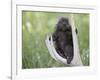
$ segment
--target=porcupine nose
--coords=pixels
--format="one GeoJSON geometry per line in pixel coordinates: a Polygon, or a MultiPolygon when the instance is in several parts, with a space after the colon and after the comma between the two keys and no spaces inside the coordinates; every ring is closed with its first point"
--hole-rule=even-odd
{"type": "Polygon", "coordinates": [[[63,23],[63,26],[66,26],[66,23],[63,23]]]}

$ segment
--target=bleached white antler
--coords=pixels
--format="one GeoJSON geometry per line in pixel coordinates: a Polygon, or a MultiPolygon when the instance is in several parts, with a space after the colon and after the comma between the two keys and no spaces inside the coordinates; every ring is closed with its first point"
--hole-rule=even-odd
{"type": "Polygon", "coordinates": [[[52,36],[50,35],[51,36],[47,36],[46,40],[46,44],[51,56],[57,61],[63,63],[67,65],[74,66],[82,66],[83,65],[81,60],[79,48],[78,42],[77,35],[75,31],[76,27],[75,29],[75,25],[73,19],[73,14],[71,14],[71,16],[69,20],[70,20],[70,23],[72,27],[72,33],[73,39],[74,51],[74,55],[73,59],[70,64],[67,64],[67,59],[64,58],[59,55],[56,51],[53,43],[52,36]]]}
{"type": "Polygon", "coordinates": [[[53,44],[52,36],[47,36],[46,43],[46,44],[51,56],[56,60],[65,64],[67,64],[67,63],[66,59],[61,57],[56,51],[53,44]]]}
{"type": "Polygon", "coordinates": [[[74,50],[74,55],[73,59],[71,63],[74,65],[78,66],[82,66],[83,65],[82,62],[80,55],[80,53],[78,41],[78,37],[76,33],[76,28],[74,22],[73,14],[72,13],[69,19],[70,23],[72,27],[72,34],[73,38],[74,50]]]}

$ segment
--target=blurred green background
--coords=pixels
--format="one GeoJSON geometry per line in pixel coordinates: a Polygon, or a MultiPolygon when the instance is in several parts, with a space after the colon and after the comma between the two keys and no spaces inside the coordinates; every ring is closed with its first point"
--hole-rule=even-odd
{"type": "Polygon", "coordinates": [[[84,66],[88,66],[89,64],[89,14],[82,13],[78,14],[80,13],[61,13],[45,12],[37,12],[27,11],[23,11],[22,14],[22,68],[26,69],[27,68],[42,68],[59,67],[66,67],[66,65],[60,63],[54,60],[50,55],[46,46],[45,41],[47,35],[53,32],[56,24],[59,18],[63,16],[67,17],[71,15],[69,14],[73,14],[74,16],[75,26],[77,27],[78,31],[79,44],[80,48],[81,58],[84,65],[84,66]]]}

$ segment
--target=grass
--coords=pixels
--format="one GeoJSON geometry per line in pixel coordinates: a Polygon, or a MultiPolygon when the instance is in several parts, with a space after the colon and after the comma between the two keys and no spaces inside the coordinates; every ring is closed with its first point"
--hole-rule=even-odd
{"type": "MultiPolygon", "coordinates": [[[[46,36],[54,31],[54,28],[59,18],[59,17],[64,16],[68,16],[71,14],[69,13],[61,13],[39,12],[23,11],[22,14],[22,68],[26,69],[27,68],[42,68],[59,67],[66,67],[66,65],[60,63],[54,60],[50,55],[47,49],[45,42],[46,36]]],[[[79,43],[81,56],[83,64],[85,65],[83,66],[88,66],[89,64],[89,14],[74,14],[74,16],[75,24],[78,30],[79,43]]]]}

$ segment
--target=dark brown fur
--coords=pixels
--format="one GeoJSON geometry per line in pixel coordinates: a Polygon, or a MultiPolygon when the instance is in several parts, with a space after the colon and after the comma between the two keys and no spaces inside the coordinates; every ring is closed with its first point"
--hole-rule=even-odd
{"type": "Polygon", "coordinates": [[[68,18],[62,17],[62,19],[61,17],[56,25],[55,32],[54,30],[53,37],[54,42],[55,40],[55,45],[57,53],[64,58],[67,59],[67,64],[70,64],[73,58],[74,54],[73,50],[74,52],[73,45],[72,31],[72,30],[71,26],[69,22],[68,18]]]}

